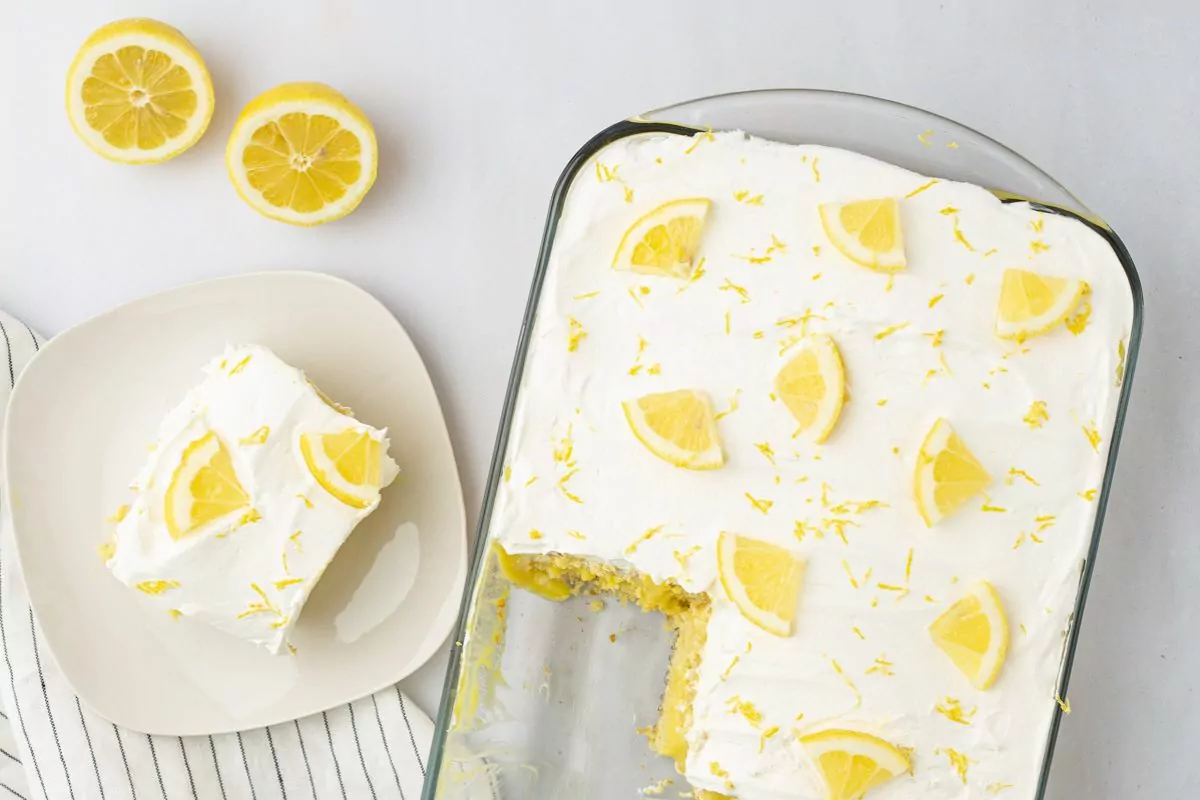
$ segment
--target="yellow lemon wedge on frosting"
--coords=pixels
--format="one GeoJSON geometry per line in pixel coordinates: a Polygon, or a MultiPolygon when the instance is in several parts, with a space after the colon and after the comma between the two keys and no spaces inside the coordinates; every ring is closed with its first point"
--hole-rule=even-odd
{"type": "Polygon", "coordinates": [[[927,526],[931,526],[982,492],[991,483],[991,477],[946,420],[938,419],[928,433],[919,451],[914,476],[914,497],[919,512],[927,526]]]}
{"type": "Polygon", "coordinates": [[[816,768],[824,784],[824,800],[861,800],[871,790],[912,769],[909,757],[898,747],[880,738],[858,731],[831,729],[799,737],[800,744],[816,768]]]}
{"type": "Polygon", "coordinates": [[[746,619],[766,631],[780,637],[790,636],[793,630],[797,602],[802,585],[804,570],[804,563],[795,553],[776,545],[723,531],[719,537],[717,549],[719,574],[722,587],[746,619]]]}
{"type": "Polygon", "coordinates": [[[250,498],[238,478],[228,449],[214,433],[209,432],[187,446],[172,476],[166,493],[164,510],[166,525],[172,538],[178,540],[221,518],[250,509],[250,498]]]}
{"type": "Polygon", "coordinates": [[[990,688],[998,677],[1006,657],[1009,643],[1008,625],[999,596],[989,582],[981,581],[971,589],[969,594],[957,601],[930,626],[930,633],[934,642],[977,689],[984,690],[990,688]]]}
{"type": "Polygon", "coordinates": [[[708,198],[685,198],[664,203],[636,220],[627,230],[620,241],[612,263],[613,268],[647,274],[687,279],[691,275],[706,219],[712,203],[708,198]]]}
{"type": "Polygon", "coordinates": [[[819,213],[826,235],[837,250],[852,261],[876,271],[895,272],[906,268],[903,233],[900,216],[900,205],[896,198],[888,197],[819,205],[819,213]]]}
{"type": "Polygon", "coordinates": [[[832,337],[816,334],[805,336],[794,349],[793,353],[777,375],[774,384],[776,394],[798,422],[800,432],[816,443],[824,442],[835,426],[843,406],[845,394],[845,379],[843,363],[838,349],[832,337]]]}
{"type": "Polygon", "coordinates": [[[249,103],[237,119],[226,149],[227,168],[236,190],[245,202],[268,218],[302,226],[312,226],[339,219],[355,209],[373,185],[377,174],[378,150],[374,129],[364,113],[335,89],[320,83],[288,83],[267,91],[249,103]]]}
{"type": "Polygon", "coordinates": [[[661,459],[681,468],[696,470],[716,469],[724,465],[724,457],[716,428],[715,416],[709,398],[702,392],[691,390],[678,390],[670,392],[651,394],[622,403],[627,422],[637,439],[649,450],[661,459]]]}
{"type": "Polygon", "coordinates": [[[1004,271],[998,304],[995,328],[998,337],[1020,341],[1049,331],[1067,320],[1089,289],[1086,281],[1047,276],[1021,269],[1011,268],[1004,271]]]}
{"type": "Polygon", "coordinates": [[[198,141],[208,127],[214,108],[213,86],[202,56],[181,32],[170,26],[150,19],[127,19],[102,26],[82,44],[69,69],[66,88],[66,112],[77,135],[95,152],[113,161],[132,164],[159,163],[179,155],[198,141]]]}
{"type": "Polygon", "coordinates": [[[369,508],[378,498],[381,486],[382,444],[367,432],[357,428],[349,428],[337,433],[309,433],[300,435],[300,451],[305,464],[320,486],[344,504],[361,509],[369,508]]]}

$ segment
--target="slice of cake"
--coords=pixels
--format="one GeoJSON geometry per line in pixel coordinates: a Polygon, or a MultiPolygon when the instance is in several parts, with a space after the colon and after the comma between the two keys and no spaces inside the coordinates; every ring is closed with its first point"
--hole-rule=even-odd
{"type": "Polygon", "coordinates": [[[399,473],[388,453],[388,433],[357,421],[349,409],[332,402],[299,370],[288,365],[263,346],[232,347],[206,367],[206,377],[165,418],[145,464],[132,487],[138,494],[132,505],[117,511],[114,537],[100,549],[113,575],[167,613],[197,619],[278,653],[289,646],[288,637],[317,581],[357,524],[378,506],[381,492],[399,473]]]}

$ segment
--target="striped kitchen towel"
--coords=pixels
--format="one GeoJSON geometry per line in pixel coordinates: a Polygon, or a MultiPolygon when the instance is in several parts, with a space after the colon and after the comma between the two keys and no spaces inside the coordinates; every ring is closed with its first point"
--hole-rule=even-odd
{"type": "MultiPolygon", "coordinates": [[[[46,649],[28,600],[6,512],[0,528],[0,700],[0,798],[31,800],[217,800],[420,800],[433,724],[397,687],[304,719],[235,734],[195,737],[152,736],[122,729],[92,713],[76,698],[46,649]]],[[[24,324],[0,311],[0,417],[21,370],[43,342],[24,324]]]]}

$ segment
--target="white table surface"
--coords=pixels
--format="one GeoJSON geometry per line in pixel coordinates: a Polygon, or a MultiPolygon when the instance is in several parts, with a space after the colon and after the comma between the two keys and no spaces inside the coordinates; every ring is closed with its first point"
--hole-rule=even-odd
{"type": "MultiPolygon", "coordinates": [[[[1146,333],[1114,492],[1070,693],[1074,709],[1061,735],[1049,796],[1057,800],[1184,796],[1200,785],[1200,696],[1200,539],[1194,511],[1200,456],[1198,432],[1200,257],[1200,27],[1187,0],[822,3],[611,1],[408,2],[351,0],[127,0],[5,0],[0,42],[0,304],[48,335],[140,295],[196,280],[260,269],[309,268],[346,276],[379,296],[407,326],[428,364],[448,414],[473,527],[551,187],[567,159],[590,135],[619,118],[695,96],[746,88],[789,86],[834,88],[885,96],[941,113],[990,134],[1045,168],[1115,226],[1138,263],[1146,292],[1146,333]],[[133,15],[154,16],[183,29],[206,57],[219,103],[209,133],[190,153],[162,167],[128,167],[105,163],[75,139],[62,109],[64,73],[78,44],[100,23],[133,15]],[[322,80],[340,88],[371,115],[380,136],[379,181],[361,208],[344,221],[310,231],[261,219],[238,200],[222,165],[225,140],[240,107],[261,90],[289,80],[322,80]]],[[[435,712],[445,661],[440,656],[403,684],[423,708],[435,712]]]]}

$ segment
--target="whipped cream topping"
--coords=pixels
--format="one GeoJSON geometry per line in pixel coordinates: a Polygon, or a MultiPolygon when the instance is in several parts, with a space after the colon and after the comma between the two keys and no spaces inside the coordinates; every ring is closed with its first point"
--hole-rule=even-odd
{"type": "Polygon", "coordinates": [[[1105,240],[1080,222],[998,199],[978,186],[932,179],[852,152],[723,134],[643,135],[611,144],[580,172],[569,189],[539,303],[489,535],[513,553],[563,552],[613,562],[712,596],[713,609],[698,682],[685,776],[695,786],[747,800],[789,800],[824,797],[819,778],[797,738],[827,728],[858,729],[912,750],[913,771],[869,792],[879,800],[1034,796],[1052,714],[1066,628],[1075,602],[1115,418],[1133,303],[1125,272],[1105,240]],[[790,547],[807,562],[795,634],[779,639],[743,618],[716,581],[716,539],[725,530],[790,547]],[[621,401],[680,388],[703,390],[712,398],[727,462],[712,472],[682,471],[658,459],[635,439],[622,414],[621,401]],[[795,422],[770,392],[784,350],[803,331],[832,335],[846,365],[848,400],[832,436],[820,447],[793,437],[795,422]],[[1007,661],[993,689],[978,692],[929,638],[929,624],[980,579],[996,586],[1012,628],[1007,661]],[[649,209],[683,196],[713,199],[691,282],[613,270],[612,257],[625,229],[649,209]],[[986,494],[928,529],[912,499],[915,460],[924,435],[944,416],[994,478],[986,494]],[[1012,266],[1090,283],[1090,314],[1021,344],[996,338],[993,327],[1003,271],[1012,266]],[[817,204],[884,196],[900,197],[908,267],[892,279],[849,261],[831,245],[821,227],[817,204]]]}
{"type": "Polygon", "coordinates": [[[379,505],[378,492],[362,509],[347,504],[321,486],[301,453],[300,436],[307,434],[337,434],[349,430],[364,432],[381,443],[380,487],[386,487],[399,472],[388,452],[387,432],[361,423],[324,400],[302,371],[289,366],[263,346],[230,347],[205,368],[206,376],[161,423],[158,440],[133,485],[138,496],[116,526],[112,553],[106,563],[117,579],[140,592],[144,601],[174,615],[200,620],[277,653],[284,649],[305,603],[324,570],[358,523],[379,505]],[[229,453],[236,478],[247,497],[247,507],[224,514],[178,539],[171,536],[166,519],[167,498],[174,476],[184,473],[185,451],[211,433],[229,453]]]}

